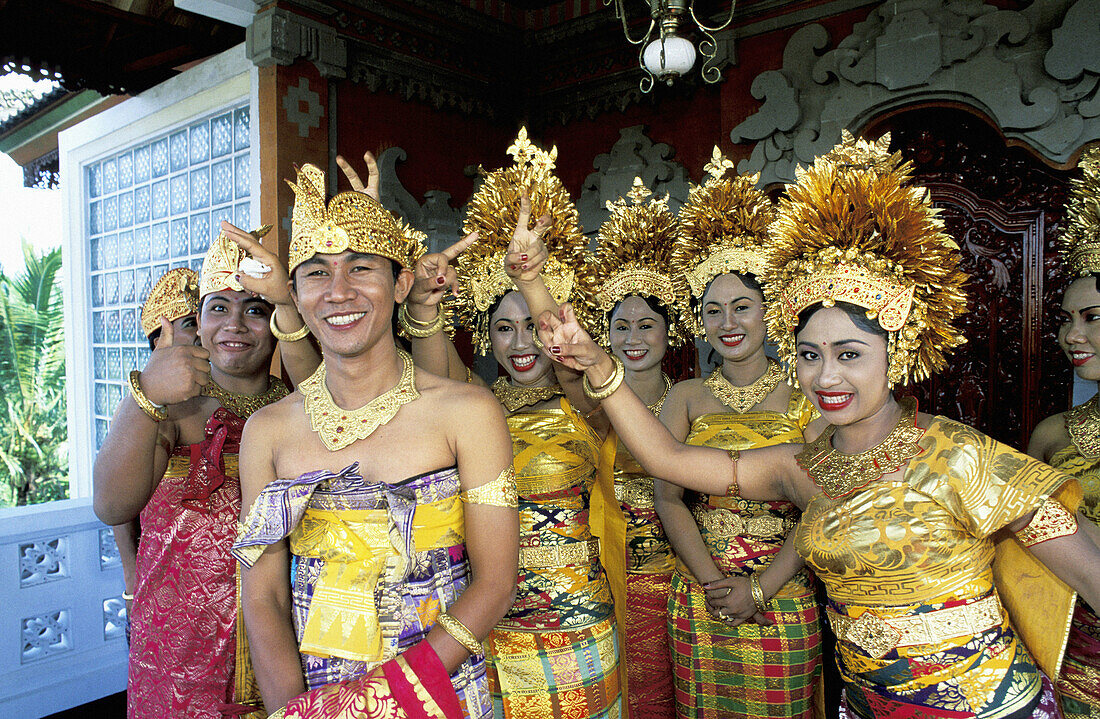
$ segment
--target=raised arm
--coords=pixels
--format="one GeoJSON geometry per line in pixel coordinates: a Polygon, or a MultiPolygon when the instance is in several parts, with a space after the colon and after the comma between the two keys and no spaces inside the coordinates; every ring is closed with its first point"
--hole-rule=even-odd
{"type": "MultiPolygon", "coordinates": [[[[532,318],[537,318],[544,312],[557,313],[558,304],[549,291],[541,274],[549,256],[548,249],[541,236],[552,226],[549,215],[540,216],[534,227],[530,227],[531,211],[532,207],[529,195],[525,193],[521,197],[517,226],[504,258],[505,270],[526,302],[532,318]]],[[[586,416],[598,409],[598,403],[592,401],[583,393],[580,373],[561,363],[554,363],[554,369],[556,377],[571,405],[586,416]]],[[[588,417],[590,425],[602,434],[606,432],[606,420],[601,417],[588,417]]]]}
{"type": "MultiPolygon", "coordinates": [[[[517,587],[519,526],[513,466],[512,443],[500,405],[486,389],[466,387],[460,396],[455,398],[452,424],[455,440],[465,518],[466,545],[473,580],[447,612],[473,633],[478,641],[483,641],[512,605],[517,587]]],[[[453,672],[471,653],[437,622],[426,638],[449,672],[453,672]]]]}
{"type": "Polygon", "coordinates": [[[687,445],[677,441],[622,380],[613,359],[590,338],[577,322],[571,306],[564,303],[557,314],[546,312],[539,317],[539,335],[553,358],[584,374],[590,386],[597,390],[613,387],[615,382],[621,382],[615,390],[601,400],[601,405],[623,443],[649,474],[686,488],[722,496],[735,489],[743,498],[764,501],[788,499],[784,481],[792,465],[790,444],[741,452],[739,461],[733,463],[729,453],[719,449],[687,445]]]}
{"type": "MultiPolygon", "coordinates": [[[[426,371],[458,381],[466,381],[467,369],[448,334],[439,327],[432,330],[433,323],[437,323],[443,306],[442,302],[448,290],[459,292],[456,271],[450,263],[478,239],[477,233],[472,233],[465,238],[438,253],[426,254],[418,260],[414,269],[414,284],[400,311],[406,313],[403,324],[407,323],[412,331],[406,328],[415,364],[426,371]]],[[[484,385],[480,377],[472,375],[473,384],[484,385]]]]}
{"type": "MultiPolygon", "coordinates": [[[[271,712],[281,707],[305,689],[291,613],[290,556],[287,540],[283,539],[267,547],[250,568],[240,566],[242,611],[248,638],[251,658],[265,707],[271,712]]],[[[276,478],[271,441],[275,436],[275,427],[268,420],[268,413],[261,410],[251,417],[244,428],[240,448],[240,473],[243,522],[262,489],[276,478]]]]}
{"type": "Polygon", "coordinates": [[[282,364],[294,385],[311,376],[321,362],[321,355],[311,341],[291,296],[289,277],[285,267],[276,255],[265,247],[250,233],[240,229],[223,220],[220,229],[225,235],[260,263],[266,266],[267,272],[241,273],[237,278],[243,289],[258,295],[275,306],[271,321],[277,338],[282,337],[278,343],[282,364]]]}
{"type": "Polygon", "coordinates": [[[156,407],[141,408],[132,391],[123,398],[116,411],[107,437],[96,458],[93,469],[93,509],[100,520],[109,525],[123,524],[136,518],[148,501],[165,470],[176,434],[176,426],[167,407],[180,404],[199,395],[203,386],[210,381],[209,353],[204,348],[188,344],[174,345],[174,329],[171,323],[162,318],[161,337],[146,366],[137,376],[137,385],[144,399],[156,407]],[[159,414],[160,419],[155,419],[150,413],[159,414]]]}

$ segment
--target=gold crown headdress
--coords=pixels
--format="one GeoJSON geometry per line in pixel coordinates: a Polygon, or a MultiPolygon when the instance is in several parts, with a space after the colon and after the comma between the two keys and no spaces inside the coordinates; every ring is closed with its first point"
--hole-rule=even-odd
{"type": "Polygon", "coordinates": [[[653,296],[668,313],[668,331],[670,343],[675,347],[693,334],[688,314],[686,286],[681,275],[671,270],[671,251],[679,230],[676,219],[667,204],[667,197],[657,199],[638,176],[628,197],[606,203],[610,216],[599,229],[597,248],[589,256],[578,276],[578,282],[587,299],[585,314],[589,316],[586,323],[605,347],[610,343],[609,313],[628,295],[653,296]]]}
{"type": "Polygon", "coordinates": [[[291,274],[298,265],[317,254],[337,254],[347,251],[383,256],[408,269],[424,252],[421,233],[412,230],[398,220],[376,200],[361,192],[349,191],[339,193],[326,203],[327,195],[325,173],[318,167],[307,163],[298,170],[296,183],[287,181],[296,194],[292,214],[292,235],[289,250],[288,270],[291,274]]]}
{"type": "Polygon", "coordinates": [[[161,317],[171,322],[197,312],[199,305],[199,278],[197,273],[189,268],[181,267],[169,270],[157,280],[143,306],[141,312],[141,327],[147,338],[161,328],[161,317]]]}
{"type": "Polygon", "coordinates": [[[462,293],[455,301],[461,323],[472,331],[475,351],[485,355],[489,352],[488,311],[493,303],[515,287],[505,272],[503,259],[517,224],[521,196],[525,191],[530,193],[532,221],[544,215],[550,215],[552,225],[541,235],[551,256],[543,267],[542,276],[551,294],[558,303],[569,301],[574,289],[574,267],[580,264],[587,241],[580,231],[577,210],[560,180],[552,173],[557,155],[556,147],[547,152],[533,145],[528,138],[526,128],[521,128],[515,141],[506,151],[514,160],[513,165],[488,173],[479,191],[471,198],[464,227],[464,233],[479,232],[479,240],[458,258],[456,267],[462,293]]]}
{"type": "MultiPolygon", "coordinates": [[[[715,145],[710,162],[703,169],[709,176],[705,183],[691,187],[688,201],[679,211],[680,237],[672,251],[673,268],[683,275],[693,297],[700,301],[709,283],[717,276],[728,273],[762,275],[768,267],[766,243],[768,228],[775,216],[775,209],[767,195],[755,187],[760,175],[725,177],[726,173],[733,170],[734,165],[715,145]]],[[[702,327],[693,314],[694,333],[702,333],[702,327]]]]}
{"type": "MultiPolygon", "coordinates": [[[[199,288],[199,298],[204,297],[212,292],[224,290],[243,291],[243,288],[235,278],[239,271],[240,262],[249,255],[235,243],[226,236],[224,232],[219,232],[206,253],[202,266],[199,288]]],[[[257,240],[262,239],[271,229],[272,225],[265,225],[249,233],[257,240]]]]}
{"type": "Polygon", "coordinates": [[[899,153],[889,154],[889,134],[874,143],[854,139],[846,130],[839,145],[806,168],[798,168],[796,182],[788,187],[772,229],[767,290],[769,334],[779,343],[780,357],[794,367],[795,356],[794,332],[800,312],[817,303],[832,307],[838,301],[858,305],[888,333],[888,379],[892,385],[922,380],[945,366],[945,354],[966,341],[951,322],[966,310],[965,273],[959,269],[958,246],[947,234],[925,188],[908,186],[913,165],[903,161],[899,153]]]}
{"type": "Polygon", "coordinates": [[[1082,155],[1078,163],[1083,175],[1071,181],[1071,195],[1066,207],[1066,226],[1060,238],[1063,262],[1073,278],[1100,273],[1100,145],[1087,149],[1082,155]]]}

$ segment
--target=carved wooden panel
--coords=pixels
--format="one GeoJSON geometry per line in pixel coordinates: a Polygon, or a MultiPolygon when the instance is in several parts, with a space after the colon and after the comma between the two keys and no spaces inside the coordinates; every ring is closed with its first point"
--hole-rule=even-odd
{"type": "Polygon", "coordinates": [[[960,322],[968,343],[954,352],[946,371],[912,389],[924,410],[963,421],[1008,444],[1024,449],[1034,425],[1044,417],[1069,407],[1073,372],[1056,344],[1056,314],[1065,284],[1058,271],[1055,240],[1067,193],[1067,173],[1050,170],[1020,148],[1007,148],[995,133],[975,118],[949,110],[924,110],[892,119],[893,146],[915,163],[918,183],[928,187],[950,234],[959,242],[964,268],[973,279],[969,287],[970,311],[960,322]]]}

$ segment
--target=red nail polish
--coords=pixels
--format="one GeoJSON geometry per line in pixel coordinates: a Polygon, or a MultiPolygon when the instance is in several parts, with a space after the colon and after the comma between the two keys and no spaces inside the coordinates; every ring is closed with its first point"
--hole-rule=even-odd
{"type": "Polygon", "coordinates": [[[522,261],[526,261],[528,258],[529,257],[525,254],[523,254],[522,253],[521,258],[522,261]]]}
{"type": "Polygon", "coordinates": [[[527,269],[527,264],[523,264],[525,265],[522,265],[522,269],[527,269]]]}
{"type": "Polygon", "coordinates": [[[442,284],[445,282],[445,278],[443,277],[437,277],[437,284],[442,284]]]}
{"type": "Polygon", "coordinates": [[[559,347],[555,345],[550,348],[551,353],[555,355],[560,355],[561,351],[560,345],[559,347]]]}

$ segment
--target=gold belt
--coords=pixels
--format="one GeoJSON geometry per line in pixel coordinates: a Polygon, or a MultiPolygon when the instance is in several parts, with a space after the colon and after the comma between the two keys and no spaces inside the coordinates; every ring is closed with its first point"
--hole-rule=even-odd
{"type": "Polygon", "coordinates": [[[1002,611],[999,600],[994,593],[987,597],[969,604],[951,607],[919,614],[891,617],[880,617],[869,609],[855,619],[838,613],[827,607],[827,614],[836,636],[858,646],[872,657],[878,660],[897,647],[932,644],[960,637],[971,636],[1002,625],[1002,611]]]}
{"type": "Polygon", "coordinates": [[[583,542],[578,542],[530,547],[520,547],[519,560],[519,566],[524,569],[532,569],[562,567],[587,563],[599,556],[599,539],[593,538],[583,542]]]}
{"type": "Polygon", "coordinates": [[[654,505],[654,491],[652,479],[632,477],[622,482],[616,481],[614,485],[614,491],[617,501],[636,509],[652,509],[654,505]]]}
{"type": "Polygon", "coordinates": [[[698,525],[711,536],[724,538],[744,536],[758,539],[783,536],[788,533],[795,523],[793,520],[785,520],[770,514],[760,515],[745,519],[730,510],[698,505],[693,505],[692,513],[698,525]]]}

